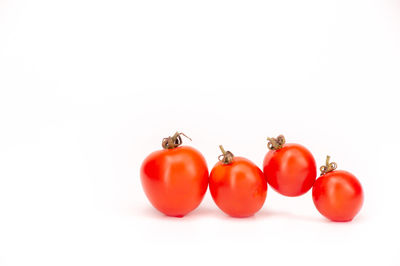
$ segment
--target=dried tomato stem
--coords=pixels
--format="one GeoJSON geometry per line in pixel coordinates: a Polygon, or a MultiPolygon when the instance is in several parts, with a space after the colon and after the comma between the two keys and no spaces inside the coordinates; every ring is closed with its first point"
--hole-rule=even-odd
{"type": "Polygon", "coordinates": [[[223,154],[224,156],[226,153],[226,152],[222,145],[219,145],[219,147],[221,151],[223,154]]]}
{"type": "Polygon", "coordinates": [[[285,139],[283,135],[279,135],[278,137],[274,138],[267,138],[268,142],[268,148],[271,150],[278,150],[282,148],[285,143],[285,139]]]}
{"type": "Polygon", "coordinates": [[[222,145],[219,145],[219,147],[222,153],[222,155],[218,156],[218,160],[222,162],[224,164],[228,164],[232,163],[234,156],[230,151],[225,151],[225,150],[222,145]]]}
{"type": "Polygon", "coordinates": [[[330,156],[328,155],[327,154],[326,161],[325,165],[321,166],[320,168],[321,174],[320,174],[321,176],[334,170],[337,168],[337,164],[334,162],[330,162],[330,156]]]}
{"type": "Polygon", "coordinates": [[[188,136],[181,132],[176,132],[172,137],[170,136],[162,140],[162,147],[165,149],[172,149],[177,147],[181,145],[182,144],[182,140],[181,135],[182,135],[189,139],[189,140],[193,140],[192,139],[188,137],[188,136]]]}

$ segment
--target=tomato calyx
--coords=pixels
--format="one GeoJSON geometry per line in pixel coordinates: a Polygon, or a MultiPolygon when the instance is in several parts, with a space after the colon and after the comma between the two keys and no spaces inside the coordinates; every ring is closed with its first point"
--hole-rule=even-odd
{"type": "Polygon", "coordinates": [[[182,135],[187,138],[191,141],[192,139],[183,133],[181,132],[177,132],[172,136],[170,136],[162,140],[162,147],[165,149],[173,149],[180,146],[183,142],[182,141],[181,135],[182,135]]]}
{"type": "Polygon", "coordinates": [[[328,155],[327,154],[326,161],[325,165],[321,166],[320,169],[321,173],[320,176],[321,176],[334,170],[337,168],[337,164],[334,162],[330,162],[330,156],[328,155]]]}
{"type": "Polygon", "coordinates": [[[275,138],[267,138],[268,142],[268,148],[271,150],[278,150],[282,148],[286,141],[283,135],[280,135],[275,138]]]}
{"type": "Polygon", "coordinates": [[[232,163],[232,161],[234,157],[233,153],[232,153],[229,151],[225,151],[225,150],[222,145],[219,145],[219,147],[221,151],[224,154],[222,154],[218,156],[218,160],[222,162],[224,164],[228,164],[232,163]]]}

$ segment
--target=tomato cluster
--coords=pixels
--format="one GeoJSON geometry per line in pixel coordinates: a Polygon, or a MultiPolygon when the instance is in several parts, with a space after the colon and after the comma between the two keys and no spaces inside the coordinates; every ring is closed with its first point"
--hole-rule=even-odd
{"type": "Polygon", "coordinates": [[[206,161],[199,151],[189,146],[181,146],[183,133],[177,133],[172,136],[163,139],[162,144],[163,149],[152,153],[143,161],[141,168],[141,180],[144,191],[152,205],[161,212],[169,216],[182,217],[196,208],[201,202],[209,186],[212,198],[218,207],[227,214],[233,217],[247,217],[253,215],[263,207],[267,194],[268,184],[276,191],[285,196],[294,197],[302,195],[312,188],[312,197],[317,210],[324,216],[333,221],[351,221],[361,209],[363,202],[363,191],[360,183],[355,176],[346,171],[336,169],[336,163],[330,162],[327,156],[326,165],[320,167],[321,175],[318,179],[315,159],[309,150],[303,146],[298,144],[285,143],[285,138],[281,135],[276,138],[268,138],[268,146],[269,150],[263,161],[263,171],[248,159],[234,155],[220,146],[222,154],[218,157],[218,161],[209,174],[206,161]]]}

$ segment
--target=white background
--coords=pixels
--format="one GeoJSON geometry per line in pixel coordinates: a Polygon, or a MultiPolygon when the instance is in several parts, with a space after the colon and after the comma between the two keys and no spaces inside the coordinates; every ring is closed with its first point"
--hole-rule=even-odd
{"type": "Polygon", "coordinates": [[[399,97],[395,94],[400,88],[400,1],[368,0],[197,1],[173,1],[0,0],[0,265],[348,265],[400,265],[399,164],[399,97]],[[151,207],[142,191],[139,175],[140,163],[149,153],[160,148],[161,139],[172,134],[177,130],[184,132],[194,140],[184,142],[197,148],[204,154],[211,170],[219,154],[218,145],[222,144],[235,154],[249,158],[261,167],[267,148],[266,137],[285,133],[287,141],[304,144],[314,153],[318,165],[322,165],[327,154],[343,168],[358,176],[365,190],[365,203],[360,213],[352,223],[332,223],[323,218],[314,208],[310,192],[299,198],[286,198],[269,189],[265,205],[257,215],[248,219],[235,219],[225,216],[214,204],[208,192],[200,207],[183,219],[165,217],[151,207]]]}

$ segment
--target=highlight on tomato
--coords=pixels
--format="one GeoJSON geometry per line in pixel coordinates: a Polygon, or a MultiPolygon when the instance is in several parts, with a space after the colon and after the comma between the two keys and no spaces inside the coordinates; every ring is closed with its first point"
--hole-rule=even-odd
{"type": "Polygon", "coordinates": [[[208,184],[208,170],[205,158],[198,150],[188,146],[181,146],[182,142],[181,135],[188,137],[182,133],[176,132],[174,135],[163,139],[162,144],[163,149],[154,152],[147,156],[142,164],[140,172],[142,186],[147,197],[152,205],[161,212],[169,216],[182,217],[198,207],[202,200],[206,192],[208,184]]]}
{"type": "Polygon", "coordinates": [[[315,181],[317,173],[315,160],[311,152],[302,145],[290,143],[286,145],[284,135],[280,135],[276,138],[268,138],[268,145],[269,151],[264,158],[263,167],[263,171],[268,183],[274,190],[283,195],[293,197],[302,195],[311,189],[315,181]]]}
{"type": "Polygon", "coordinates": [[[213,168],[210,174],[209,183],[210,190],[213,200],[220,209],[227,214],[233,217],[246,217],[251,216],[261,209],[265,201],[267,193],[267,183],[261,170],[252,162],[246,158],[234,156],[230,151],[225,151],[223,147],[219,146],[223,154],[218,157],[219,160],[213,168]]]}
{"type": "Polygon", "coordinates": [[[312,194],[313,201],[317,209],[322,215],[331,220],[337,222],[344,222],[351,221],[359,212],[363,204],[364,195],[362,187],[357,178],[352,174],[343,170],[336,170],[337,164],[333,162],[329,162],[331,157],[327,155],[326,164],[320,168],[321,172],[321,176],[316,181],[313,187],[312,194]]]}

